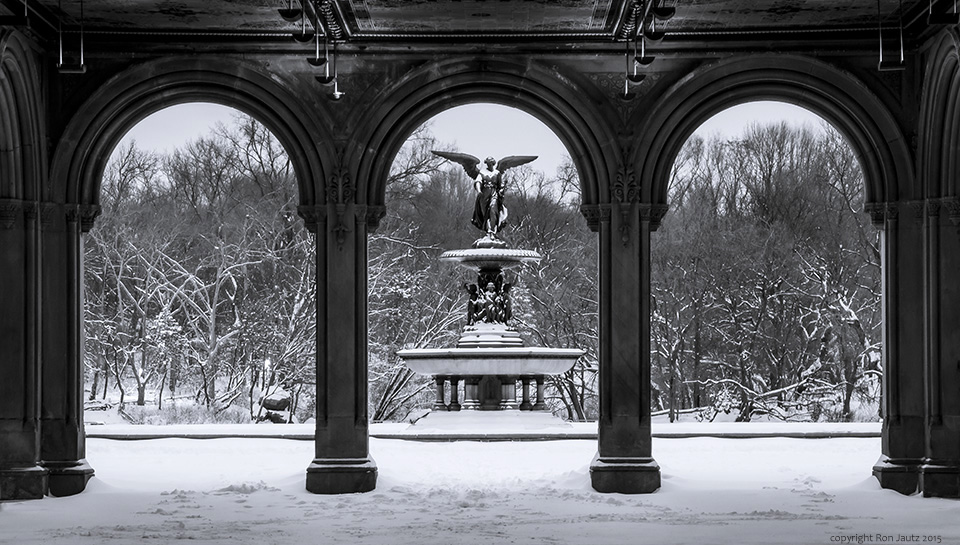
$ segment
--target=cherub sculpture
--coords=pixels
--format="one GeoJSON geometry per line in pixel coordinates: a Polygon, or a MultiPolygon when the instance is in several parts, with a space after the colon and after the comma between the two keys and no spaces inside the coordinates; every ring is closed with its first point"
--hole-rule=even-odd
{"type": "Polygon", "coordinates": [[[508,212],[503,203],[505,188],[503,173],[508,169],[534,161],[538,156],[507,156],[497,162],[491,157],[485,158],[483,169],[480,165],[480,161],[477,157],[467,154],[452,152],[432,151],[436,155],[455,162],[461,165],[466,173],[474,182],[474,186],[477,192],[476,202],[472,222],[474,226],[486,233],[489,238],[497,238],[497,234],[506,219],[508,212]]]}

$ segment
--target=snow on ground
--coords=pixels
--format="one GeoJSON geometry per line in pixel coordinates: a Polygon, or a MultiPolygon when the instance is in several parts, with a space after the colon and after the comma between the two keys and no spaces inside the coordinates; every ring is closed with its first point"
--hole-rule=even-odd
{"type": "Polygon", "coordinates": [[[590,489],[588,467],[597,447],[594,440],[567,440],[532,442],[421,442],[373,438],[369,446],[379,468],[378,488],[372,493],[334,496],[313,495],[304,490],[305,469],[313,454],[313,442],[262,438],[196,439],[176,438],[135,441],[88,439],[88,459],[97,472],[85,493],[72,497],[0,504],[0,543],[59,545],[189,542],[203,544],[359,543],[364,544],[640,544],[818,544],[847,543],[841,538],[865,533],[876,544],[879,536],[934,536],[932,543],[960,543],[960,502],[903,495],[881,489],[869,473],[880,452],[880,438],[795,439],[791,438],[730,439],[702,438],[654,438],[654,454],[663,469],[663,488],[651,495],[600,494],[590,489]]]}

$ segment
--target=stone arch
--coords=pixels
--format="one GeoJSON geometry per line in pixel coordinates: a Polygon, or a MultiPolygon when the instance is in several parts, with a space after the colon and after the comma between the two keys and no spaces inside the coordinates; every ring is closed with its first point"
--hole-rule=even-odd
{"type": "Polygon", "coordinates": [[[802,56],[761,55],[722,61],[702,67],[664,93],[657,108],[635,123],[643,129],[643,135],[634,152],[633,163],[641,174],[642,198],[654,203],[666,203],[669,171],[682,145],[698,126],[714,114],[732,106],[758,100],[776,100],[801,106],[818,114],[835,126],[849,141],[863,166],[866,203],[895,201],[912,188],[913,174],[910,148],[893,116],[885,104],[860,81],[851,75],[818,60],[802,56]]]}
{"type": "Polygon", "coordinates": [[[265,125],[278,139],[288,153],[298,180],[300,205],[314,205],[318,194],[322,198],[326,167],[332,155],[316,143],[330,140],[315,132],[331,124],[319,113],[305,107],[293,89],[266,75],[254,65],[239,59],[180,57],[140,64],[105,81],[79,109],[70,121],[59,141],[51,174],[54,183],[51,199],[80,204],[98,204],[100,180],[111,151],[130,128],[147,116],[166,107],[189,102],[211,102],[235,108],[252,116],[265,125]]]}
{"type": "Polygon", "coordinates": [[[502,61],[453,59],[421,67],[406,75],[398,84],[384,92],[380,108],[367,117],[372,121],[359,134],[368,135],[360,148],[358,203],[382,206],[385,196],[385,187],[393,159],[405,140],[413,130],[431,117],[449,108],[472,103],[486,102],[517,108],[537,118],[555,132],[568,151],[580,177],[583,204],[595,204],[606,195],[607,180],[611,177],[610,165],[616,165],[618,156],[615,135],[608,131],[609,123],[599,122],[600,116],[585,99],[587,92],[576,87],[570,79],[529,64],[520,65],[502,61]]]}
{"type": "Polygon", "coordinates": [[[935,41],[927,53],[925,84],[921,100],[919,149],[921,170],[918,174],[923,185],[923,197],[936,198],[943,196],[957,196],[958,190],[956,179],[960,171],[960,92],[960,35],[955,28],[942,33],[935,41]]]}
{"type": "Polygon", "coordinates": [[[43,135],[39,99],[42,95],[38,84],[39,80],[31,50],[20,33],[14,32],[0,33],[0,198],[25,199],[36,199],[43,180],[43,135]]]}

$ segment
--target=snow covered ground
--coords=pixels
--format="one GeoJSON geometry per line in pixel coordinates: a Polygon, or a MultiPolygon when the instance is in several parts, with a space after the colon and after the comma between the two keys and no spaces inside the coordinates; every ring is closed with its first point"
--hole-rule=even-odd
{"type": "Polygon", "coordinates": [[[588,468],[597,446],[594,440],[566,440],[535,442],[422,442],[371,438],[371,452],[379,467],[378,488],[372,493],[335,496],[312,495],[304,490],[305,469],[312,457],[311,441],[255,438],[201,439],[176,438],[135,441],[88,439],[88,459],[97,472],[83,495],[0,504],[0,543],[56,545],[189,542],[204,544],[289,544],[296,543],[427,544],[572,543],[597,544],[850,543],[849,538],[866,535],[864,543],[897,542],[898,536],[917,537],[919,543],[960,543],[960,501],[905,496],[881,489],[869,473],[880,452],[879,438],[796,439],[792,438],[725,439],[703,438],[654,438],[654,455],[662,467],[663,487],[656,494],[632,496],[596,493],[590,488],[588,468]]]}

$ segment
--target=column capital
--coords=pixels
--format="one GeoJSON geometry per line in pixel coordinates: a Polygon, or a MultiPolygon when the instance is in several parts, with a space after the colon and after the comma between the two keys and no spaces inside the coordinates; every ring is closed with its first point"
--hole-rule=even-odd
{"type": "Polygon", "coordinates": [[[960,226],[960,197],[952,196],[954,197],[946,197],[940,200],[943,206],[948,212],[950,221],[956,226],[960,226]]]}
{"type": "Polygon", "coordinates": [[[22,220],[24,216],[26,207],[28,203],[18,199],[0,199],[0,229],[12,229],[18,225],[22,225],[22,220]]]}
{"type": "Polygon", "coordinates": [[[666,214],[669,209],[669,205],[663,204],[650,204],[644,203],[640,205],[640,217],[641,221],[649,222],[649,227],[651,232],[657,230],[666,214]]]}
{"type": "Polygon", "coordinates": [[[313,204],[315,205],[301,205],[297,207],[297,213],[303,220],[306,228],[313,233],[317,233],[318,225],[326,220],[326,205],[321,204],[319,205],[313,204]]]}
{"type": "Polygon", "coordinates": [[[367,234],[374,232],[379,226],[380,220],[386,215],[386,207],[382,205],[356,205],[356,219],[358,224],[366,224],[367,234]]]}

